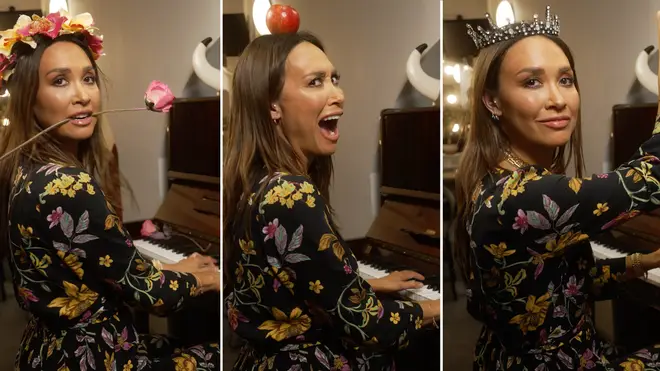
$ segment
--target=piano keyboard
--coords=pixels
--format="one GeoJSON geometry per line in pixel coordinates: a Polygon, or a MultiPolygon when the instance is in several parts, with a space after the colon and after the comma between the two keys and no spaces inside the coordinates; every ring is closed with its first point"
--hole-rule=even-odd
{"type": "MultiPolygon", "coordinates": [[[[165,264],[174,264],[184,259],[193,252],[182,253],[169,246],[161,241],[142,239],[132,241],[135,246],[146,258],[158,260],[165,264]]],[[[427,300],[440,300],[439,279],[437,283],[431,279],[427,279],[427,283],[422,288],[406,290],[399,292],[400,295],[410,300],[418,301],[427,300]]],[[[360,274],[363,279],[375,279],[387,276],[392,270],[387,270],[380,267],[373,263],[367,263],[359,261],[358,263],[360,274]]]]}
{"type": "MultiPolygon", "coordinates": [[[[431,279],[427,278],[426,283],[422,288],[405,290],[399,292],[400,295],[410,300],[416,301],[429,300],[440,300],[439,279],[437,283],[431,279]]],[[[358,264],[360,275],[363,279],[377,279],[389,275],[392,270],[386,270],[372,263],[367,263],[362,261],[358,261],[358,264]]]]}
{"type": "MultiPolygon", "coordinates": [[[[609,259],[613,258],[624,257],[629,254],[621,251],[607,241],[597,240],[599,241],[591,241],[591,244],[595,260],[602,259],[609,259]]],[[[654,285],[660,286],[660,268],[656,268],[648,271],[648,278],[640,277],[644,280],[654,285]]]]}
{"type": "Polygon", "coordinates": [[[184,253],[177,251],[174,248],[167,246],[171,244],[160,243],[161,241],[143,239],[133,240],[133,243],[138,250],[146,257],[150,259],[155,259],[160,261],[164,264],[174,264],[184,259],[196,251],[190,249],[181,249],[184,250],[190,250],[184,253]]]}

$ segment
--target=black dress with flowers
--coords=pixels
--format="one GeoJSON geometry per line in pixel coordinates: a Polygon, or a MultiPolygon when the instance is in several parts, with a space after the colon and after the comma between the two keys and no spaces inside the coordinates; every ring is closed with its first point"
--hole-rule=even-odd
{"type": "MultiPolygon", "coordinates": [[[[262,196],[251,194],[250,203],[253,208],[250,228],[237,228],[234,233],[240,243],[233,247],[236,257],[229,268],[233,275],[233,286],[229,289],[226,306],[231,328],[248,342],[234,367],[235,370],[394,370],[393,361],[389,354],[393,350],[407,346],[410,337],[418,332],[422,323],[422,309],[414,302],[379,300],[368,283],[359,276],[356,258],[335,230],[323,198],[308,178],[279,173],[270,179],[264,177],[260,183],[268,181],[262,196]]],[[[255,193],[261,184],[254,186],[255,193]]]]}
{"type": "Polygon", "coordinates": [[[595,261],[589,241],[591,237],[640,212],[660,206],[660,124],[657,119],[653,135],[630,161],[612,172],[582,179],[553,174],[533,166],[528,166],[513,172],[498,168],[485,177],[474,195],[470,221],[466,226],[471,235],[471,248],[474,267],[468,293],[468,312],[485,324],[475,350],[474,370],[660,370],[660,348],[652,347],[624,356],[617,355],[612,346],[598,339],[593,322],[594,301],[615,298],[617,286],[626,271],[626,257],[595,261]]]}
{"type": "Polygon", "coordinates": [[[157,269],[141,256],[96,182],[86,172],[76,168],[47,164],[20,167],[15,177],[10,203],[10,242],[12,274],[20,306],[31,313],[32,317],[24,333],[16,360],[16,370],[214,370],[219,368],[219,344],[207,344],[180,350],[175,340],[164,337],[137,334],[128,305],[139,306],[159,315],[166,315],[185,305],[187,299],[196,294],[196,279],[191,275],[157,269]]]}

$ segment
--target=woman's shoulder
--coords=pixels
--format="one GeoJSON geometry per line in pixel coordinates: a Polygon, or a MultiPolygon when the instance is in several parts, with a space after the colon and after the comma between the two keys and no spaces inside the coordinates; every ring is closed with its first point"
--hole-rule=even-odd
{"type": "Polygon", "coordinates": [[[260,186],[265,182],[267,183],[265,187],[266,193],[271,192],[289,191],[290,192],[300,191],[304,193],[316,193],[316,187],[311,178],[305,175],[299,175],[282,172],[276,172],[276,174],[264,176],[259,182],[260,186]]]}
{"type": "Polygon", "coordinates": [[[278,204],[286,207],[290,209],[297,203],[303,203],[310,207],[315,207],[319,198],[319,193],[316,186],[308,176],[292,174],[283,172],[279,172],[272,175],[262,178],[260,182],[261,185],[266,182],[260,207],[278,204]]]}
{"type": "Polygon", "coordinates": [[[18,169],[18,174],[23,174],[30,178],[33,181],[44,181],[65,180],[71,178],[77,179],[87,183],[92,181],[92,176],[87,170],[77,166],[55,163],[47,163],[45,164],[21,165],[18,169]]]}
{"type": "Polygon", "coordinates": [[[23,165],[18,168],[16,180],[22,179],[38,194],[46,194],[53,195],[58,194],[73,196],[77,191],[83,190],[91,195],[96,194],[96,186],[92,175],[86,170],[80,167],[55,163],[48,163],[46,164],[23,165]]]}

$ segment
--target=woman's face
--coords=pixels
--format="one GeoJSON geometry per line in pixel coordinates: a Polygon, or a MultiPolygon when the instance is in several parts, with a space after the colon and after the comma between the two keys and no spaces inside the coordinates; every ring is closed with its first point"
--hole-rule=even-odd
{"type": "Polygon", "coordinates": [[[561,48],[550,39],[539,35],[522,39],[510,48],[503,59],[499,73],[499,90],[496,96],[487,98],[493,101],[491,108],[499,117],[502,126],[513,146],[555,148],[568,142],[575,128],[580,106],[580,96],[574,84],[574,72],[571,68],[567,57],[561,48]]]}
{"type": "Polygon", "coordinates": [[[325,53],[311,43],[303,42],[295,47],[290,53],[286,62],[284,83],[282,91],[278,100],[271,109],[272,118],[281,122],[283,133],[295,149],[309,161],[313,156],[323,156],[332,155],[335,151],[339,136],[338,119],[343,113],[344,94],[338,86],[338,75],[325,53]]]}
{"type": "Polygon", "coordinates": [[[98,111],[100,104],[100,92],[97,83],[97,76],[90,60],[82,49],[77,45],[71,42],[58,42],[45,49],[41,59],[39,69],[39,83],[34,111],[38,121],[44,128],[49,127],[67,118],[75,118],[55,130],[55,135],[66,145],[72,144],[76,146],[79,141],[90,138],[94,131],[97,119],[89,115],[98,111]]]}

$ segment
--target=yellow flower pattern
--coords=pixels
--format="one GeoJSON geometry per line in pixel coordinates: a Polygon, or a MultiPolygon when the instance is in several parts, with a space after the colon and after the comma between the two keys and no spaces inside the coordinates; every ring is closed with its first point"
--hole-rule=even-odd
{"type": "Polygon", "coordinates": [[[23,370],[56,370],[85,369],[132,370],[141,369],[153,353],[176,368],[185,370],[194,364],[194,370],[215,370],[219,362],[219,348],[217,344],[199,345],[193,352],[186,349],[176,351],[174,342],[151,335],[138,335],[135,330],[132,313],[126,309],[125,303],[153,309],[163,316],[178,310],[188,298],[197,294],[196,281],[193,275],[159,270],[139,253],[99,186],[89,174],[81,169],[55,164],[20,166],[16,173],[10,197],[10,217],[11,263],[16,273],[13,277],[21,307],[33,316],[25,332],[16,362],[16,368],[23,370]],[[162,357],[171,353],[169,360],[162,357]]]}
{"type": "Polygon", "coordinates": [[[277,173],[255,184],[250,198],[252,209],[250,234],[241,228],[232,232],[237,257],[229,265],[233,283],[225,301],[226,311],[231,329],[260,349],[281,349],[276,357],[253,349],[241,353],[239,369],[259,370],[290,369],[330,369],[338,365],[340,370],[358,368],[358,356],[369,360],[370,369],[383,370],[391,364],[391,358],[378,350],[380,346],[406,347],[409,335],[422,328],[422,311],[418,304],[410,302],[397,302],[378,298],[368,283],[359,276],[357,261],[351,250],[337,233],[324,198],[308,177],[277,173]],[[334,326],[338,332],[343,332],[351,350],[331,349],[325,344],[327,326],[334,326]]]}
{"type": "MultiPolygon", "coordinates": [[[[581,179],[568,177],[534,166],[526,166],[515,171],[498,168],[488,173],[476,187],[471,199],[466,227],[469,237],[472,269],[466,274],[469,278],[468,311],[485,326],[475,351],[474,369],[493,370],[588,369],[637,370],[660,370],[660,364],[654,361],[660,353],[656,348],[648,348],[618,359],[608,357],[611,345],[600,340],[593,324],[594,301],[612,299],[617,293],[617,284],[625,279],[626,257],[595,260],[589,240],[644,211],[660,207],[660,136],[655,135],[640,148],[637,157],[611,172],[581,179]]],[[[659,119],[655,127],[660,128],[659,119]]]]}

